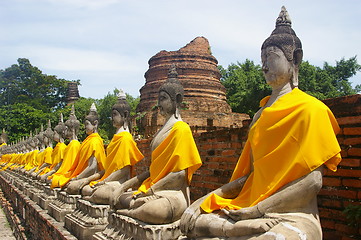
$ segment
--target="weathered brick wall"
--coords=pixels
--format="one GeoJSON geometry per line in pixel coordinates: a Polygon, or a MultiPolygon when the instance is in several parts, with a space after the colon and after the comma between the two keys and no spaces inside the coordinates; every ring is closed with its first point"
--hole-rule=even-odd
{"type": "Polygon", "coordinates": [[[341,152],[343,159],[336,173],[329,170],[325,173],[323,180],[323,187],[319,194],[318,201],[322,226],[325,239],[361,239],[361,221],[359,228],[349,226],[349,222],[342,212],[344,208],[351,204],[356,205],[361,205],[361,95],[354,95],[326,100],[324,104],[328,105],[336,117],[341,129],[338,139],[342,150],[341,152]]]}
{"type": "MultiPolygon", "coordinates": [[[[345,97],[326,100],[324,101],[331,109],[334,113],[339,123],[342,130],[338,137],[342,150],[343,161],[341,163],[337,172],[326,171],[323,181],[324,185],[320,193],[318,198],[322,228],[324,233],[324,239],[331,240],[361,239],[361,229],[349,226],[345,216],[342,212],[348,204],[361,204],[361,167],[360,163],[361,159],[361,95],[354,95],[345,97]]],[[[191,199],[195,200],[211,191],[228,182],[237,161],[240,155],[247,136],[249,121],[244,121],[244,127],[203,133],[194,135],[195,140],[202,159],[203,164],[201,168],[197,170],[193,177],[191,185],[191,199]]],[[[138,163],[134,173],[140,173],[146,170],[150,163],[150,153],[149,146],[151,139],[138,141],[138,146],[146,157],[145,161],[138,163]]]]}

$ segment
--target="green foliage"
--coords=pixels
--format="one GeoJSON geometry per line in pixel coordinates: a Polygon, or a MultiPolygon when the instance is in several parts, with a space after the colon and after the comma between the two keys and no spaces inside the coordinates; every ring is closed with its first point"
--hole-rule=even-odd
{"type": "MultiPolygon", "coordinates": [[[[361,91],[361,84],[352,89],[351,83],[349,79],[361,70],[361,66],[357,62],[356,56],[347,60],[343,59],[336,61],[336,66],[332,66],[327,63],[324,64],[323,68],[317,67],[312,65],[307,61],[301,63],[299,71],[299,88],[304,91],[320,100],[348,95],[355,94],[361,91]]],[[[225,87],[228,101],[233,111],[241,113],[247,113],[252,117],[259,108],[259,101],[264,97],[271,93],[271,89],[266,83],[260,65],[255,65],[251,60],[247,60],[243,63],[232,64],[226,69],[221,66],[219,68],[222,75],[221,81],[225,87]]]]}
{"type": "Polygon", "coordinates": [[[16,104],[17,103],[26,103],[36,109],[42,110],[44,112],[50,112],[55,109],[64,107],[66,103],[67,81],[63,79],[58,79],[56,76],[43,74],[37,67],[32,66],[29,60],[25,58],[18,58],[18,64],[14,64],[10,67],[0,71],[0,106],[16,104]]]}
{"type": "Polygon", "coordinates": [[[16,103],[16,104],[0,106],[0,126],[7,129],[6,130],[9,134],[9,142],[13,142],[13,141],[21,139],[22,137],[29,136],[30,131],[34,132],[36,128],[39,130],[42,123],[45,128],[47,123],[47,119],[50,117],[50,113],[45,113],[41,110],[35,108],[25,103],[16,103]]]}
{"type": "Polygon", "coordinates": [[[325,62],[323,68],[313,66],[307,61],[301,63],[299,73],[299,88],[311,95],[321,100],[329,98],[339,97],[349,95],[355,94],[361,90],[359,85],[352,89],[351,83],[349,79],[361,70],[361,66],[357,62],[356,56],[347,60],[343,59],[336,61],[336,66],[332,66],[325,62]]]}
{"type": "Polygon", "coordinates": [[[343,214],[345,214],[347,219],[348,219],[349,223],[349,225],[357,228],[360,227],[361,221],[361,205],[349,205],[344,209],[343,214]]]}
{"type": "Polygon", "coordinates": [[[221,81],[226,89],[226,94],[228,102],[234,112],[245,113],[253,116],[259,107],[259,101],[264,97],[271,93],[271,89],[266,83],[260,66],[254,64],[254,62],[247,59],[244,63],[230,64],[226,70],[221,66],[219,66],[220,71],[222,76],[221,81]]]}

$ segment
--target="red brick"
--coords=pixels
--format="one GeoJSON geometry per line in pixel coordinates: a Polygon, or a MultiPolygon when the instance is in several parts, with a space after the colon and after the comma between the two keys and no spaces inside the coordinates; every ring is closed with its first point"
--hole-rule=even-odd
{"type": "Polygon", "coordinates": [[[335,230],[339,231],[340,232],[346,233],[350,235],[356,234],[358,233],[357,228],[346,225],[348,224],[343,224],[337,223],[335,225],[335,230]]]}
{"type": "Polygon", "coordinates": [[[361,144],[361,138],[359,137],[356,137],[352,138],[345,138],[343,142],[344,145],[356,145],[361,144]]]}
{"type": "Polygon", "coordinates": [[[361,148],[357,148],[353,147],[351,148],[347,151],[347,155],[350,156],[361,156],[361,148]]]}
{"type": "Polygon", "coordinates": [[[338,200],[328,199],[324,199],[319,202],[319,206],[325,207],[340,208],[341,208],[343,204],[342,203],[342,202],[338,200]]]}
{"type": "Polygon", "coordinates": [[[227,149],[229,150],[223,150],[222,152],[222,156],[231,156],[235,155],[235,150],[231,149],[227,149]]]}
{"type": "Polygon", "coordinates": [[[344,128],[343,130],[343,134],[346,135],[361,135],[361,127],[347,127],[349,128],[344,128]]]}
{"type": "Polygon", "coordinates": [[[361,159],[346,158],[344,159],[340,162],[340,166],[356,167],[360,167],[361,165],[361,159]]]}
{"type": "Polygon", "coordinates": [[[323,185],[326,186],[341,186],[341,180],[338,178],[323,177],[323,185]]]}
{"type": "Polygon", "coordinates": [[[342,215],[342,211],[328,208],[319,207],[319,213],[321,218],[328,219],[336,220],[345,221],[346,219],[344,215],[343,213],[342,215]]]}
{"type": "Polygon", "coordinates": [[[335,172],[332,171],[328,169],[325,175],[328,176],[333,176],[350,177],[360,177],[361,175],[361,170],[357,169],[339,169],[335,172]]]}
{"type": "Polygon", "coordinates": [[[335,222],[331,220],[327,220],[321,219],[321,224],[322,228],[333,229],[335,229],[335,222]]]}
{"type": "Polygon", "coordinates": [[[340,125],[348,125],[357,124],[361,123],[361,116],[351,116],[347,117],[342,117],[337,119],[337,121],[339,124],[340,125]]]}
{"type": "Polygon", "coordinates": [[[349,199],[357,199],[358,191],[348,190],[342,190],[338,189],[332,194],[335,196],[341,197],[349,199]]]}
{"type": "Polygon", "coordinates": [[[343,179],[342,181],[342,185],[348,187],[361,188],[361,180],[359,179],[343,179]]]}
{"type": "MultiPolygon", "coordinates": [[[[361,199],[361,191],[359,191],[357,197],[360,201],[361,199]]],[[[360,232],[360,234],[361,234],[361,233],[360,232]]]]}

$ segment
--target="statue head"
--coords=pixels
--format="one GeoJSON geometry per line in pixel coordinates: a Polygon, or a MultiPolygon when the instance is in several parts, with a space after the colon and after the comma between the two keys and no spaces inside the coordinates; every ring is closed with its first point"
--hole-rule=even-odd
{"type": "Polygon", "coordinates": [[[92,103],[89,114],[85,117],[85,123],[84,121],[86,133],[89,135],[97,132],[97,128],[99,123],[99,118],[97,113],[97,109],[96,108],[95,103],[92,103]]]}
{"type": "Polygon", "coordinates": [[[61,113],[60,112],[60,116],[58,124],[55,126],[54,131],[54,140],[58,142],[62,140],[64,139],[66,127],[63,120],[63,114],[61,113]]]}
{"type": "Polygon", "coordinates": [[[0,137],[0,144],[7,143],[8,139],[8,135],[6,133],[4,128],[2,131],[2,133],[0,137]]]}
{"type": "Polygon", "coordinates": [[[302,61],[303,54],[302,45],[300,39],[296,35],[294,31],[291,27],[291,20],[285,7],[283,6],[280,13],[278,18],[276,20],[276,27],[268,38],[263,42],[261,49],[263,56],[268,48],[272,47],[280,49],[283,53],[288,62],[293,66],[294,70],[292,82],[293,87],[296,87],[298,84],[298,72],[299,66],[302,61]]]}
{"type": "Polygon", "coordinates": [[[117,128],[119,128],[123,126],[125,130],[129,125],[130,113],[131,109],[129,104],[126,99],[126,95],[121,88],[117,96],[117,103],[114,104],[112,108],[112,116],[113,126],[117,128]]]}
{"type": "Polygon", "coordinates": [[[80,122],[77,118],[75,114],[75,110],[74,103],[72,106],[70,115],[68,120],[66,120],[65,125],[66,129],[65,130],[65,137],[68,138],[76,137],[78,134],[80,126],[80,122]]]}
{"type": "Polygon", "coordinates": [[[159,90],[158,105],[160,109],[161,114],[165,116],[169,116],[173,114],[174,114],[177,119],[179,116],[179,111],[184,95],[184,90],[182,85],[178,79],[178,74],[176,70],[175,64],[173,64],[169,70],[168,74],[168,78],[166,82],[162,84],[159,90]],[[168,96],[169,97],[169,101],[165,101],[163,100],[167,100],[168,96]]]}
{"type": "Polygon", "coordinates": [[[49,118],[48,122],[48,126],[44,133],[44,142],[47,146],[53,139],[54,133],[51,127],[51,123],[49,118]]]}

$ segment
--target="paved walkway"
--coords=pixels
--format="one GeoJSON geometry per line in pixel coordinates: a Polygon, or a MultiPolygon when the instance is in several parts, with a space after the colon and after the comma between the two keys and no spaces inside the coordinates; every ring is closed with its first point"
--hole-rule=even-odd
{"type": "Polygon", "coordinates": [[[13,234],[12,230],[9,224],[2,208],[0,204],[0,240],[16,240],[16,239],[13,234]]]}

